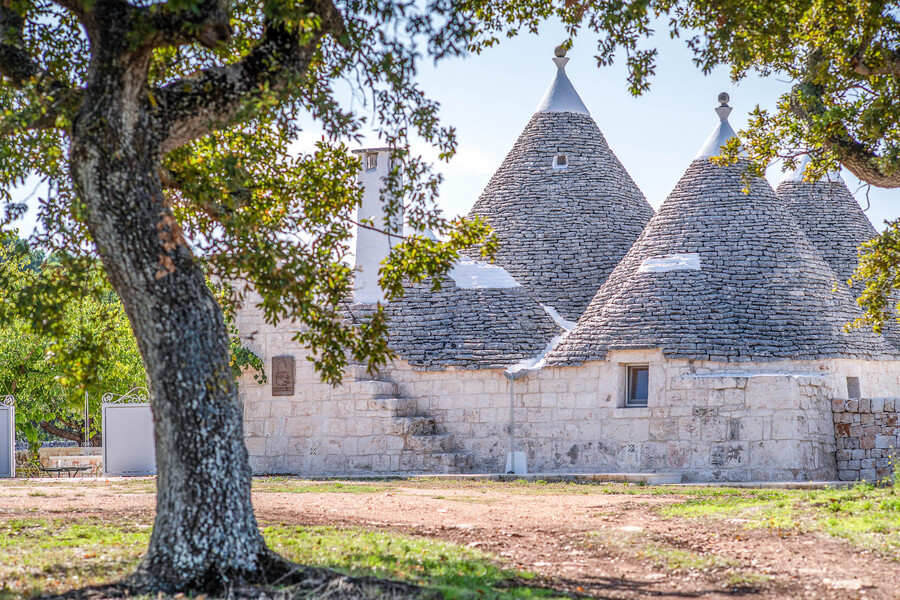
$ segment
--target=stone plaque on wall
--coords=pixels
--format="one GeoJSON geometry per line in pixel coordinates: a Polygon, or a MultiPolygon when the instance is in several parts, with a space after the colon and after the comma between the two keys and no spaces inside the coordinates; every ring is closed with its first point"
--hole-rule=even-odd
{"type": "Polygon", "coordinates": [[[272,358],[272,396],[294,396],[294,391],[295,375],[294,360],[294,356],[276,356],[272,358]]]}

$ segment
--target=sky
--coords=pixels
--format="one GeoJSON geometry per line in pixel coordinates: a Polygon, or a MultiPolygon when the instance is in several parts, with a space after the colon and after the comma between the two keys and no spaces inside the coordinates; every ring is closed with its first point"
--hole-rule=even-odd
{"type": "MultiPolygon", "coordinates": [[[[624,64],[597,68],[593,50],[596,46],[589,37],[577,38],[569,56],[566,72],[610,146],[655,209],[664,201],[718,122],[715,109],[719,92],[729,92],[733,111],[729,120],[736,131],[744,127],[755,104],[774,109],[778,97],[791,88],[788,82],[774,78],[748,78],[735,85],[724,68],[706,76],[691,63],[691,55],[681,40],[670,40],[666,34],[658,39],[658,67],[649,92],[635,99],[628,91],[624,64]]],[[[467,213],[524,128],[557,72],[552,60],[554,47],[565,39],[561,28],[547,27],[538,35],[526,35],[502,42],[481,55],[444,61],[423,70],[420,81],[428,94],[441,103],[443,121],[457,127],[459,150],[450,163],[438,165],[445,177],[439,205],[451,215],[467,213]]],[[[900,218],[900,192],[875,188],[865,189],[853,175],[844,170],[843,178],[877,229],[882,229],[883,220],[900,218]]],[[[772,166],[766,175],[774,188],[784,175],[779,164],[772,166]]]]}
{"type": "MultiPolygon", "coordinates": [[[[729,92],[734,109],[729,120],[736,131],[744,127],[752,107],[774,108],[777,98],[791,87],[788,82],[774,78],[748,78],[735,85],[724,68],[705,76],[691,63],[691,55],[681,40],[671,40],[665,34],[654,40],[660,52],[650,91],[635,99],[628,91],[624,64],[597,68],[593,51],[595,44],[589,36],[577,37],[565,70],[611,147],[653,207],[658,209],[719,121],[714,111],[720,91],[729,92]]],[[[423,65],[419,80],[428,95],[441,104],[441,120],[457,129],[459,150],[450,163],[437,163],[437,167],[445,176],[439,204],[450,216],[467,213],[527,123],[554,76],[553,49],[566,38],[560,26],[548,25],[539,33],[506,40],[478,55],[423,65]]],[[[882,229],[884,220],[900,218],[900,191],[865,187],[845,169],[842,176],[877,229],[882,229]]],[[[310,150],[321,132],[313,125],[302,134],[298,147],[310,150]]],[[[783,176],[778,163],[766,173],[771,184],[775,187],[783,176]]],[[[30,181],[15,194],[19,199],[31,192],[36,182],[30,181]]],[[[33,229],[33,210],[21,225],[22,232],[33,229]]],[[[416,148],[427,157],[436,158],[436,152],[424,144],[416,148]]],[[[382,146],[377,139],[369,138],[365,145],[382,146]]]]}

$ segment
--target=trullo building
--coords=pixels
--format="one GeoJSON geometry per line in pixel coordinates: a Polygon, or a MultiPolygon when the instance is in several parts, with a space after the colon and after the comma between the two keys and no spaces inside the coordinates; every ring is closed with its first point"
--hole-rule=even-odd
{"type": "MultiPolygon", "coordinates": [[[[891,442],[897,447],[894,395],[900,390],[900,367],[894,347],[870,331],[843,327],[859,314],[850,292],[834,285],[844,274],[847,256],[829,256],[808,222],[798,222],[793,209],[761,178],[745,181],[741,164],[721,168],[709,160],[734,133],[728,122],[727,97],[720,97],[717,127],[656,215],[610,149],[565,73],[565,57],[556,57],[556,78],[535,114],[472,210],[492,223],[503,244],[495,265],[464,259],[455,267],[439,292],[417,285],[400,301],[389,303],[391,345],[400,357],[371,379],[352,371],[342,387],[321,385],[287,328],[270,328],[251,304],[238,313],[238,328],[267,364],[293,365],[292,385],[255,384],[248,375],[242,382],[246,440],[256,472],[314,475],[377,475],[425,472],[502,472],[655,473],[675,481],[848,479],[883,474],[891,442]]],[[[381,297],[372,285],[378,262],[391,243],[361,234],[356,292],[347,318],[364,314],[381,297]]],[[[387,150],[362,150],[363,217],[379,217],[377,186],[387,167],[387,150]]],[[[833,210],[846,217],[852,207],[833,210]]]]}

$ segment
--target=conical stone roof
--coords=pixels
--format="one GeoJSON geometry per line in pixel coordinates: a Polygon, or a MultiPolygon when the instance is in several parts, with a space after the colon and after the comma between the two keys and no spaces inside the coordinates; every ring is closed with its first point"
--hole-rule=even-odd
{"type": "Polygon", "coordinates": [[[604,359],[610,349],[659,349],[669,358],[727,361],[762,361],[792,359],[851,358],[887,358],[895,352],[878,336],[862,328],[845,333],[843,325],[859,315],[847,291],[834,289],[836,275],[801,231],[764,178],[744,179],[746,163],[719,167],[703,156],[694,160],[652,220],[590,304],[573,332],[546,357],[549,365],[562,365],[604,359]]]}
{"type": "Polygon", "coordinates": [[[796,220],[809,239],[822,255],[835,272],[840,282],[847,282],[858,264],[857,249],[862,243],[877,237],[877,233],[838,173],[830,174],[817,181],[803,181],[803,173],[810,160],[805,155],[796,169],[777,186],[776,194],[796,220]]]}
{"type": "MultiPolygon", "coordinates": [[[[552,339],[563,331],[551,315],[527,293],[523,287],[501,268],[495,265],[463,258],[442,282],[441,290],[433,290],[431,281],[408,285],[403,297],[389,302],[384,306],[388,317],[388,346],[400,357],[419,370],[441,370],[451,367],[461,369],[504,369],[541,354],[552,339]]],[[[376,305],[369,303],[354,303],[347,306],[348,317],[358,319],[371,313],[376,305]]]]}
{"type": "Polygon", "coordinates": [[[490,223],[501,242],[495,261],[510,272],[540,303],[555,308],[565,319],[576,320],[652,216],[653,210],[613,152],[564,73],[566,58],[556,57],[557,75],[534,115],[472,209],[470,215],[481,215],[490,223]],[[559,156],[565,156],[565,166],[559,164],[559,156]]]}
{"type": "MultiPolygon", "coordinates": [[[[839,283],[843,285],[849,280],[859,262],[858,249],[861,244],[877,236],[877,232],[838,173],[830,173],[816,181],[804,181],[803,177],[806,166],[811,162],[808,155],[804,155],[794,172],[788,175],[777,187],[776,194],[835,273],[839,283]]],[[[895,320],[891,320],[884,328],[884,336],[896,347],[900,347],[900,328],[895,320]]],[[[857,296],[862,292],[862,285],[855,284],[850,294],[857,296]]]]}

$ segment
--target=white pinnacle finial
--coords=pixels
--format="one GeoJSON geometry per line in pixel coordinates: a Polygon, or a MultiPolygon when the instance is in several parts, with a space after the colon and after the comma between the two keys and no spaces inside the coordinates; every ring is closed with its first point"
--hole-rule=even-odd
{"type": "MultiPolygon", "coordinates": [[[[782,181],[799,182],[805,182],[805,172],[807,167],[812,161],[811,156],[807,153],[802,155],[798,161],[795,170],[786,176],[782,181]]],[[[830,171],[818,179],[817,182],[840,183],[844,183],[840,173],[840,166],[838,169],[830,171]]],[[[817,183],[815,182],[807,182],[810,183],[817,183]]]]}
{"type": "Polygon", "coordinates": [[[720,106],[716,107],[716,111],[722,121],[726,121],[733,109],[728,104],[730,97],[726,92],[722,92],[718,95],[718,99],[720,106]]]}
{"type": "Polygon", "coordinates": [[[694,159],[714,157],[721,153],[721,147],[727,143],[732,137],[736,137],[736,134],[728,121],[728,117],[733,109],[728,104],[730,97],[726,92],[721,92],[718,97],[719,106],[715,110],[720,119],[720,123],[707,140],[694,159]]]}
{"type": "Polygon", "coordinates": [[[566,75],[565,68],[570,59],[565,56],[566,52],[563,45],[555,47],[553,61],[557,68],[556,76],[538,106],[536,112],[542,113],[551,112],[568,112],[586,114],[590,114],[574,87],[566,75]]]}

